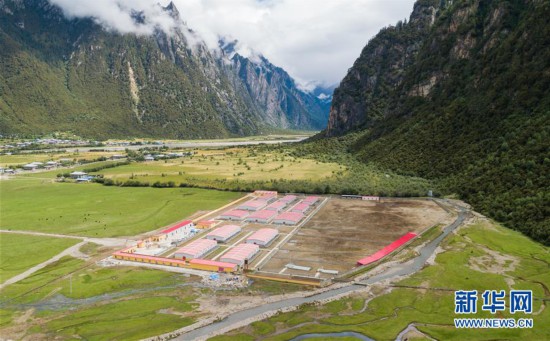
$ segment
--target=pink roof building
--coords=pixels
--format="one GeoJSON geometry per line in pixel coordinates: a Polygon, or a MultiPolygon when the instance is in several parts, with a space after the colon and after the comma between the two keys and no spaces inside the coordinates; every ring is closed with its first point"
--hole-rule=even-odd
{"type": "Polygon", "coordinates": [[[262,228],[254,233],[246,239],[246,243],[259,245],[262,246],[266,246],[270,244],[277,236],[279,232],[275,229],[269,228],[262,228]]]}
{"type": "Polygon", "coordinates": [[[278,192],[276,191],[271,191],[257,190],[252,194],[258,198],[277,198],[278,192]]]}
{"type": "Polygon", "coordinates": [[[241,266],[245,263],[245,259],[249,261],[257,254],[259,250],[259,246],[254,244],[250,244],[242,243],[231,249],[225,254],[221,257],[221,261],[224,262],[236,264],[241,266]]]}
{"type": "Polygon", "coordinates": [[[236,225],[225,225],[220,227],[219,227],[212,231],[207,234],[205,238],[213,240],[220,242],[225,242],[237,234],[241,231],[241,227],[236,225]]]}
{"type": "Polygon", "coordinates": [[[230,269],[233,271],[237,270],[236,269],[236,265],[232,263],[223,262],[210,260],[200,259],[194,259],[188,262],[191,263],[189,264],[201,266],[201,268],[207,267],[218,268],[218,271],[224,271],[224,269],[230,269]]]}
{"type": "Polygon", "coordinates": [[[310,209],[310,204],[302,202],[301,202],[297,204],[289,211],[291,212],[295,212],[304,213],[310,209]]]}
{"type": "Polygon", "coordinates": [[[203,239],[198,239],[181,248],[175,252],[175,258],[186,259],[190,259],[199,258],[203,256],[217,247],[217,243],[215,240],[203,239]]]}
{"type": "Polygon", "coordinates": [[[367,257],[361,259],[357,261],[357,265],[366,265],[377,261],[385,257],[408,242],[418,236],[414,233],[409,232],[390,244],[371,255],[367,257]]]}
{"type": "Polygon", "coordinates": [[[284,202],[280,200],[269,205],[264,209],[269,210],[277,211],[278,212],[282,210],[287,206],[287,202],[284,202]]]}
{"type": "Polygon", "coordinates": [[[292,202],[296,200],[297,198],[297,196],[293,195],[285,195],[283,198],[279,199],[279,201],[287,203],[287,204],[292,202]]]}
{"type": "Polygon", "coordinates": [[[242,221],[247,215],[248,217],[249,212],[244,210],[240,210],[236,209],[238,210],[231,210],[224,213],[220,216],[221,219],[230,220],[242,221]]]}
{"type": "Polygon", "coordinates": [[[253,200],[250,200],[243,204],[238,207],[239,210],[256,211],[260,209],[261,209],[267,205],[266,201],[257,199],[253,200]]]}
{"type": "Polygon", "coordinates": [[[273,223],[278,224],[291,225],[295,225],[301,220],[305,217],[304,216],[303,214],[298,212],[284,212],[280,214],[273,220],[273,223]]]}
{"type": "Polygon", "coordinates": [[[246,221],[251,222],[266,223],[270,220],[275,216],[277,215],[278,211],[266,210],[263,210],[255,212],[246,218],[246,221]]]}
{"type": "Polygon", "coordinates": [[[318,200],[319,202],[320,198],[316,196],[308,196],[301,202],[306,203],[308,203],[310,205],[315,204],[318,200]]]}

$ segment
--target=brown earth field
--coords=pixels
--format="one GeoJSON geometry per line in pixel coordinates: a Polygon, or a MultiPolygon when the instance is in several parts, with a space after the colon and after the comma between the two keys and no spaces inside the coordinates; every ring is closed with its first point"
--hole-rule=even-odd
{"type": "MultiPolygon", "coordinates": [[[[399,199],[383,199],[379,202],[371,202],[353,199],[331,198],[319,212],[314,216],[273,256],[269,262],[262,267],[262,271],[279,273],[289,263],[302,266],[308,266],[312,269],[308,271],[286,269],[283,273],[292,275],[315,276],[319,267],[326,270],[336,270],[341,273],[353,269],[356,265],[357,260],[372,254],[396,240],[408,232],[419,233],[443,220],[448,215],[441,207],[431,200],[399,199]]],[[[331,277],[334,275],[317,274],[321,278],[331,277]]]]}

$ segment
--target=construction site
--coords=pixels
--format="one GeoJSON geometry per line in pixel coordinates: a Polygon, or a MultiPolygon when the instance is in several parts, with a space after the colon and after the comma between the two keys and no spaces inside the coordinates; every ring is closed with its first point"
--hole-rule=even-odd
{"type": "Polygon", "coordinates": [[[251,278],[258,278],[318,286],[329,285],[332,281],[353,270],[379,261],[399,250],[426,230],[446,218],[446,212],[434,201],[427,199],[396,199],[371,196],[320,196],[293,194],[281,195],[272,191],[256,191],[225,206],[192,219],[184,220],[158,231],[154,231],[146,235],[134,245],[114,253],[112,259],[140,263],[147,265],[173,267],[218,273],[241,274],[251,278]]]}

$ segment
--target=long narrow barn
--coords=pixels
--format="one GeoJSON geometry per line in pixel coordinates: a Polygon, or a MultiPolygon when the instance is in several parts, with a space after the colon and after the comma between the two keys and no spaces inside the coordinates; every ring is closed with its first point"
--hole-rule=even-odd
{"type": "Polygon", "coordinates": [[[267,223],[273,218],[273,217],[277,215],[278,211],[268,210],[263,210],[255,212],[246,218],[247,223],[248,222],[267,223]]]}
{"type": "Polygon", "coordinates": [[[175,258],[184,259],[192,259],[199,258],[205,255],[217,247],[217,243],[215,240],[203,239],[199,239],[192,242],[176,251],[175,258]]]}
{"type": "Polygon", "coordinates": [[[278,230],[270,228],[262,228],[254,233],[246,239],[246,243],[259,245],[264,247],[268,245],[274,240],[275,240],[278,234],[278,230]]]}
{"type": "Polygon", "coordinates": [[[249,261],[259,252],[259,247],[258,245],[242,243],[233,248],[221,257],[221,261],[234,264],[241,266],[245,263],[245,259],[249,261]]]}
{"type": "Polygon", "coordinates": [[[305,217],[302,213],[294,212],[284,212],[280,214],[273,220],[274,225],[275,224],[292,225],[295,225],[305,217]]]}
{"type": "Polygon", "coordinates": [[[210,240],[214,240],[218,242],[226,242],[241,231],[241,227],[236,225],[226,225],[217,228],[206,235],[206,238],[210,240]]]}
{"type": "Polygon", "coordinates": [[[249,214],[249,212],[244,210],[239,210],[235,209],[237,210],[231,210],[226,212],[222,214],[219,218],[224,220],[241,221],[246,218],[249,214]]]}

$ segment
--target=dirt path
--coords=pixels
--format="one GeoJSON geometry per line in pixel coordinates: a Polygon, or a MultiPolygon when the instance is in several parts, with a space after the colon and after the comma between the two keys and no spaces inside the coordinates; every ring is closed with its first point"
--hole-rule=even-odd
{"type": "Polygon", "coordinates": [[[87,242],[83,241],[68,248],[44,262],[41,263],[29,269],[22,273],[10,278],[1,284],[0,285],[0,290],[9,285],[17,282],[26,278],[30,276],[34,273],[42,269],[48,265],[57,261],[63,257],[72,255],[79,252],[80,247],[84,245],[87,242]]]}
{"type": "Polygon", "coordinates": [[[73,239],[81,240],[82,241],[66,249],[58,254],[47,260],[27,270],[22,273],[10,278],[4,282],[0,284],[0,290],[9,285],[15,283],[28,277],[50,264],[55,262],[65,256],[70,256],[82,259],[87,259],[88,257],[80,251],[80,247],[89,242],[98,244],[102,246],[111,247],[121,247],[126,245],[128,241],[127,239],[110,238],[92,238],[77,236],[58,234],[44,233],[40,232],[26,231],[0,230],[0,233],[8,233],[29,235],[38,236],[73,239]]]}

